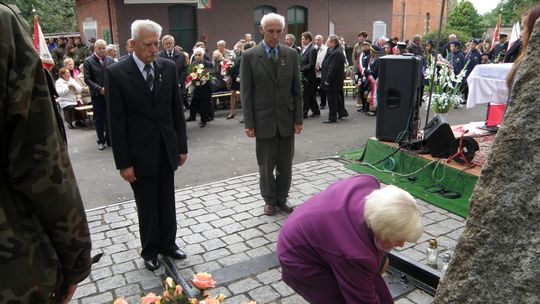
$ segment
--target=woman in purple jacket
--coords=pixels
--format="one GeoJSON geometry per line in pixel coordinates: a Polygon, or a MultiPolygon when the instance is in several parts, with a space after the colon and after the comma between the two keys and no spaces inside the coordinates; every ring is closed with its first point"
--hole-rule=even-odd
{"type": "Polygon", "coordinates": [[[410,194],[394,186],[387,186],[381,189],[378,181],[373,176],[361,175],[336,182],[304,203],[291,214],[281,229],[277,245],[277,253],[282,269],[283,281],[310,303],[393,303],[390,293],[382,277],[380,269],[385,261],[385,253],[396,247],[402,247],[405,241],[416,243],[423,231],[421,212],[414,199],[410,194]]]}

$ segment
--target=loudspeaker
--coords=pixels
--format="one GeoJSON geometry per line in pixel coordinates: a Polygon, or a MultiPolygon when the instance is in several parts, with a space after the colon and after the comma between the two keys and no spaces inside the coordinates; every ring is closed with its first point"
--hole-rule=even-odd
{"type": "Polygon", "coordinates": [[[447,122],[441,121],[439,117],[435,117],[430,121],[424,129],[424,139],[429,149],[431,156],[441,158],[447,158],[457,152],[458,145],[456,139],[450,126],[447,122]]]}
{"type": "Polygon", "coordinates": [[[418,127],[418,110],[421,96],[422,76],[422,63],[420,57],[410,56],[400,56],[390,55],[379,58],[379,77],[376,131],[376,138],[380,140],[391,141],[400,141],[415,137],[418,127]]]}

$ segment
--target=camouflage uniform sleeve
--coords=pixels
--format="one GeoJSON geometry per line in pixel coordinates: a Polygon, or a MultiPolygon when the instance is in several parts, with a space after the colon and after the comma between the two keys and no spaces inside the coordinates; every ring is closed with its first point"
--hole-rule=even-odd
{"type": "MultiPolygon", "coordinates": [[[[18,233],[35,234],[39,231],[45,231],[54,251],[50,255],[57,255],[60,265],[64,285],[75,284],[83,280],[89,275],[91,267],[91,246],[89,230],[83,205],[67,151],[54,116],[47,84],[40,60],[34,49],[26,27],[4,6],[0,5],[0,89],[1,99],[0,110],[4,116],[0,118],[0,134],[5,135],[0,139],[1,167],[2,179],[6,181],[14,205],[28,206],[22,209],[34,214],[20,214],[21,217],[35,216],[41,226],[27,231],[9,231],[14,235],[18,233]]],[[[0,230],[5,228],[2,224],[0,230]]]]}

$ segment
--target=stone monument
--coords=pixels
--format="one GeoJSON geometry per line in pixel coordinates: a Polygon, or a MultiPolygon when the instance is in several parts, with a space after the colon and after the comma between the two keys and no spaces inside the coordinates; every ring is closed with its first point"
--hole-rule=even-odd
{"type": "Polygon", "coordinates": [[[495,139],[491,153],[486,162],[470,201],[470,210],[465,230],[460,238],[448,270],[439,286],[434,303],[540,303],[540,68],[540,19],[538,19],[529,40],[526,57],[518,70],[511,93],[512,100],[508,107],[504,121],[495,139]]]}

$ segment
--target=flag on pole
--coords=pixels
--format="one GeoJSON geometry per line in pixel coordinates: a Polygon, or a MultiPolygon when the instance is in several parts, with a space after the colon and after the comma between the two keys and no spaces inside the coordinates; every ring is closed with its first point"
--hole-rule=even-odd
{"type": "Polygon", "coordinates": [[[39,24],[37,15],[34,15],[34,34],[33,41],[34,47],[40,58],[42,62],[43,67],[49,70],[54,66],[54,62],[51,55],[39,24]]]}
{"type": "Polygon", "coordinates": [[[518,40],[521,34],[520,22],[518,20],[513,26],[509,41],[508,48],[509,49],[511,48],[513,43],[518,40]]]}
{"type": "Polygon", "coordinates": [[[499,35],[501,19],[502,15],[500,14],[498,18],[498,19],[493,35],[492,43],[490,47],[490,51],[492,51],[493,50],[495,45],[499,40],[499,35]]]}

